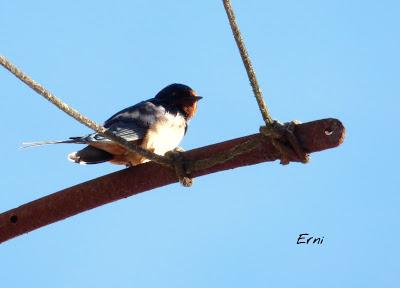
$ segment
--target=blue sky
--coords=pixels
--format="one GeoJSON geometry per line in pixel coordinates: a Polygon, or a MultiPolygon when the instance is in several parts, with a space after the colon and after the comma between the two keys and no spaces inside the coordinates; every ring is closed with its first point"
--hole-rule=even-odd
{"type": "MultiPolygon", "coordinates": [[[[312,155],[309,165],[293,164],[282,167],[277,161],[196,178],[195,184],[190,190],[174,184],[92,210],[11,240],[0,245],[1,268],[0,277],[3,287],[369,287],[397,287],[400,279],[399,226],[400,185],[397,171],[399,135],[396,131],[399,101],[399,7],[399,1],[233,1],[238,20],[268,105],[274,118],[284,121],[298,119],[304,122],[329,117],[339,118],[346,127],[347,138],[341,147],[312,155]],[[295,245],[300,232],[325,237],[322,245],[295,245]]],[[[176,82],[188,84],[204,97],[182,144],[185,150],[255,133],[262,121],[220,1],[20,1],[2,0],[0,4],[0,52],[59,97],[95,121],[102,122],[118,110],[150,97],[168,84],[176,82]]],[[[65,156],[79,146],[60,145],[20,150],[21,142],[64,138],[89,133],[87,129],[45,101],[3,69],[0,69],[2,140],[2,163],[0,183],[0,210],[4,211],[78,183],[121,169],[108,164],[88,166],[73,165],[65,156]]]]}

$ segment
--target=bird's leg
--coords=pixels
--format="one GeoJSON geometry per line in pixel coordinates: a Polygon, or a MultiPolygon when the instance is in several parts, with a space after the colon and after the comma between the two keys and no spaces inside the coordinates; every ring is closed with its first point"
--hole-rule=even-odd
{"type": "Polygon", "coordinates": [[[193,180],[190,174],[190,171],[188,171],[187,162],[183,156],[184,149],[180,147],[177,147],[173,150],[169,151],[164,155],[170,159],[173,165],[177,175],[181,184],[186,187],[190,187],[193,183],[193,180]]]}

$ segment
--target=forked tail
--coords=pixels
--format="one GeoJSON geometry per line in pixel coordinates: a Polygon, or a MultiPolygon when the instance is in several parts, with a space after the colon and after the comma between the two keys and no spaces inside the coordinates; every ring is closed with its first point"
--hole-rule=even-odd
{"type": "Polygon", "coordinates": [[[23,142],[21,148],[25,148],[34,147],[51,144],[56,144],[73,143],[77,143],[76,139],[68,139],[70,140],[56,141],[46,141],[28,142],[23,142]]]}

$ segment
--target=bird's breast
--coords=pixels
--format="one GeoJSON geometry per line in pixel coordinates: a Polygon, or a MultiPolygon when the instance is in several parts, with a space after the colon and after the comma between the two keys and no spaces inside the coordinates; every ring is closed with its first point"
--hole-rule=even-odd
{"type": "Polygon", "coordinates": [[[186,121],[183,116],[179,114],[177,115],[167,113],[159,118],[154,124],[150,126],[144,138],[141,146],[144,148],[154,152],[155,154],[163,155],[167,152],[174,149],[178,146],[182,139],[185,133],[186,121]]]}

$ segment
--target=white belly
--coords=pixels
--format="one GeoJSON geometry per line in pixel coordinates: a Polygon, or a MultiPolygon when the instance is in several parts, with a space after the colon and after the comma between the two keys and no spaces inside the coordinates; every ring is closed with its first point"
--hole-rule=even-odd
{"type": "Polygon", "coordinates": [[[176,148],[179,144],[184,136],[186,123],[185,119],[179,115],[177,116],[167,113],[152,126],[146,136],[142,144],[142,147],[162,156],[167,152],[176,148]]]}

